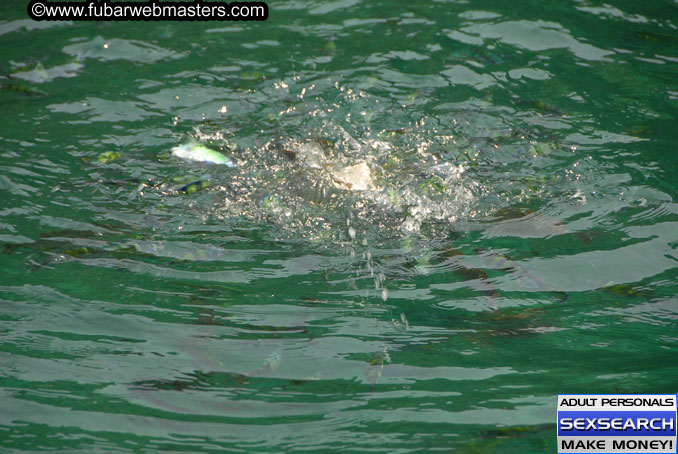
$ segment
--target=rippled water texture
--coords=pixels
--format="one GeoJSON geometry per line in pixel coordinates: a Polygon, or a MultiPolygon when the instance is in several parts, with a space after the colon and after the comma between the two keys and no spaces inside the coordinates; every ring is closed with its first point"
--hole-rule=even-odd
{"type": "Polygon", "coordinates": [[[270,1],[270,17],[265,23],[37,23],[29,20],[21,0],[6,8],[0,23],[0,158],[0,440],[3,452],[133,453],[194,452],[554,452],[556,393],[676,393],[678,327],[677,236],[678,4],[675,0],[648,2],[410,2],[345,0],[341,1],[270,1]],[[172,148],[195,141],[226,154],[236,167],[185,162],[171,154],[172,148]]]}

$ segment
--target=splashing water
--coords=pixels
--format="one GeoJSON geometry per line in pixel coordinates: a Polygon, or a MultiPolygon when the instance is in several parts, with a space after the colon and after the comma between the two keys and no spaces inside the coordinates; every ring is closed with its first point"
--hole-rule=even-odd
{"type": "Polygon", "coordinates": [[[500,112],[492,113],[493,107],[480,103],[456,106],[453,111],[432,119],[424,119],[399,129],[379,129],[377,113],[369,108],[369,123],[353,122],[351,112],[367,104],[379,109],[379,100],[362,91],[357,95],[352,90],[336,85],[344,100],[323,108],[316,102],[303,102],[289,111],[303,127],[285,117],[285,129],[299,134],[276,133],[261,136],[259,142],[247,147],[238,147],[237,141],[246,142],[217,124],[203,124],[194,128],[192,136],[231,152],[230,156],[237,162],[237,170],[212,174],[216,182],[212,189],[218,196],[207,215],[221,222],[242,218],[275,225],[276,238],[301,239],[320,241],[362,241],[366,238],[392,239],[406,235],[431,234],[444,235],[475,218],[481,218],[516,204],[524,204],[556,191],[576,192],[574,188],[555,185],[555,178],[535,177],[544,160],[568,154],[565,147],[539,138],[539,131],[526,125],[507,127],[500,112]],[[506,171],[506,180],[484,178],[489,172],[496,176],[498,168],[522,166],[522,171],[515,178],[506,171]],[[347,219],[351,226],[346,230],[347,219]]]}

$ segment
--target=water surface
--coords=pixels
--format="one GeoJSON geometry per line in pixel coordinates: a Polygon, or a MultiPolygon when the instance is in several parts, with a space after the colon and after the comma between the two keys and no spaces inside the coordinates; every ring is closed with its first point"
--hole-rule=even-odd
{"type": "Polygon", "coordinates": [[[399,1],[270,1],[270,17],[265,23],[30,22],[21,1],[8,8],[0,23],[2,126],[0,130],[0,316],[2,320],[0,363],[0,439],[5,452],[139,453],[174,452],[553,452],[555,445],[555,396],[559,393],[676,393],[678,216],[676,159],[678,98],[678,3],[527,2],[517,9],[501,1],[400,3],[399,1]],[[238,165],[232,169],[180,161],[169,154],[172,147],[194,139],[228,154],[238,165]],[[373,186],[360,191],[337,182],[337,171],[362,163],[369,168],[373,186]],[[210,186],[191,194],[172,190],[196,179],[210,186]]]}

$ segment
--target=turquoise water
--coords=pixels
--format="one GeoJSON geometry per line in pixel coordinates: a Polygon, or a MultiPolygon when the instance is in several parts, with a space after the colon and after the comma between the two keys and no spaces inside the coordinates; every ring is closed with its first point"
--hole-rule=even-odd
{"type": "Polygon", "coordinates": [[[179,452],[554,452],[556,393],[676,393],[678,337],[677,224],[678,5],[675,1],[598,3],[592,2],[412,2],[341,0],[269,2],[270,18],[265,23],[36,23],[28,20],[22,1],[6,7],[1,20],[0,239],[0,438],[3,452],[134,453],[179,452]],[[238,165],[233,169],[179,160],[169,150],[193,139],[225,153],[238,165]],[[344,176],[357,166],[366,169],[359,182],[344,176]],[[174,191],[195,180],[194,191],[174,191]]]}

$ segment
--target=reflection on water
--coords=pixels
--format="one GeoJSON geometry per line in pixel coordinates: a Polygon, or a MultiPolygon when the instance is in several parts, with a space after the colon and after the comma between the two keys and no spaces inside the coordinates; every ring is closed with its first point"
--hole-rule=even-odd
{"type": "Polygon", "coordinates": [[[668,5],[534,4],[518,12],[501,4],[432,3],[419,5],[329,1],[313,4],[274,1],[266,23],[55,23],[26,21],[23,6],[14,6],[0,30],[3,47],[0,86],[5,127],[0,133],[0,243],[1,392],[0,437],[7,452],[222,452],[346,451],[409,452],[455,449],[467,452],[547,452],[555,444],[555,395],[559,393],[663,393],[675,391],[676,307],[676,183],[670,151],[675,144],[677,30],[668,5]],[[179,160],[170,150],[193,140],[224,154],[236,164],[234,168],[179,160]]]}

